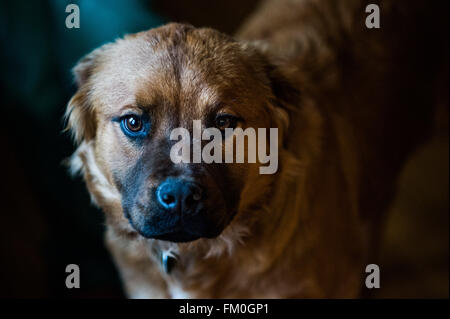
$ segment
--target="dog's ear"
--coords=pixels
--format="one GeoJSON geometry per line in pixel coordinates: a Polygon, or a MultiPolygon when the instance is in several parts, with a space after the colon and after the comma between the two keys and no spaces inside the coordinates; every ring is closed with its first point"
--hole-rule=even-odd
{"type": "Polygon", "coordinates": [[[271,110],[272,120],[277,127],[281,130],[281,136],[285,136],[285,132],[287,131],[289,124],[289,120],[291,113],[296,111],[300,104],[300,88],[295,84],[298,82],[291,78],[290,69],[284,66],[284,62],[276,58],[271,54],[267,45],[262,41],[257,41],[255,42],[247,42],[243,43],[244,49],[251,52],[252,54],[260,64],[260,69],[262,69],[272,93],[272,97],[269,102],[269,106],[271,110]]]}
{"type": "Polygon", "coordinates": [[[83,140],[88,141],[95,137],[96,126],[95,115],[89,100],[89,92],[90,88],[89,83],[91,76],[95,71],[99,63],[99,59],[104,51],[107,49],[108,45],[104,45],[82,58],[73,69],[74,78],[78,89],[74,96],[69,101],[65,114],[66,130],[71,132],[76,142],[80,144],[83,140]]]}
{"type": "Polygon", "coordinates": [[[270,82],[270,86],[274,97],[271,103],[271,111],[273,116],[272,119],[281,131],[280,136],[284,138],[289,127],[289,120],[293,112],[295,112],[298,107],[300,98],[300,93],[293,83],[282,70],[281,66],[274,64],[269,61],[266,61],[265,70],[266,70],[266,74],[270,82]]]}
{"type": "Polygon", "coordinates": [[[76,93],[70,100],[67,106],[65,114],[65,120],[66,124],[65,131],[70,131],[73,137],[77,144],[79,144],[84,140],[89,141],[95,137],[96,126],[95,122],[94,113],[92,109],[88,100],[88,90],[84,88],[80,88],[76,93]]]}
{"type": "Polygon", "coordinates": [[[274,102],[278,106],[284,109],[293,111],[298,107],[300,100],[300,89],[294,84],[294,80],[290,79],[288,73],[283,71],[283,66],[274,62],[268,60],[265,67],[266,73],[269,79],[272,92],[276,99],[274,102]]]}

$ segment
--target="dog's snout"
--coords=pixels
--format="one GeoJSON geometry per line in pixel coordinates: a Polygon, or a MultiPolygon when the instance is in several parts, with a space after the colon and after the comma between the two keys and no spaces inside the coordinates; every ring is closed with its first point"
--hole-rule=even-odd
{"type": "Polygon", "coordinates": [[[156,194],[158,203],[165,209],[172,212],[192,213],[196,211],[199,203],[203,196],[203,192],[201,187],[195,183],[180,179],[168,178],[157,187],[156,194]]]}

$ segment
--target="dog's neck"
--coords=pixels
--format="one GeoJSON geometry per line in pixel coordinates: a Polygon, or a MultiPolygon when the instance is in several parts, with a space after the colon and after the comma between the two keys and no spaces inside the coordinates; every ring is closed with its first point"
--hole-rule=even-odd
{"type": "MultiPolygon", "coordinates": [[[[286,211],[299,212],[301,201],[298,195],[299,189],[303,184],[301,176],[301,165],[290,152],[283,150],[280,154],[280,169],[273,185],[273,196],[267,197],[266,203],[260,203],[260,210],[250,210],[238,212],[233,220],[220,236],[214,239],[200,239],[191,243],[172,243],[156,240],[152,241],[153,258],[160,264],[161,271],[169,276],[175,273],[179,275],[184,273],[187,264],[194,263],[208,259],[212,259],[225,261],[232,255],[234,260],[240,254],[240,250],[248,251],[248,246],[263,247],[269,247],[267,238],[279,238],[272,243],[278,247],[270,250],[278,253],[262,253],[256,250],[259,259],[263,258],[265,262],[259,264],[261,272],[271,266],[280,256],[276,255],[284,249],[277,249],[281,246],[286,246],[295,233],[299,220],[293,220],[291,215],[289,219],[282,213],[286,211]],[[250,218],[256,214],[259,218],[250,218]],[[283,236],[279,236],[281,228],[283,236]]],[[[254,259],[246,252],[242,259],[254,259]]],[[[294,214],[295,218],[300,218],[298,214],[294,214]]]]}

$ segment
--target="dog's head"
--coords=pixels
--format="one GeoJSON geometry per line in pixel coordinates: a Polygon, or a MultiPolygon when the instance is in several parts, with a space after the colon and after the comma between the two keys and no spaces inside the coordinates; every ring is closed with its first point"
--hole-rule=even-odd
{"type": "Polygon", "coordinates": [[[222,131],[226,128],[278,128],[280,141],[287,126],[287,112],[283,109],[282,96],[287,86],[261,52],[211,29],[197,29],[187,25],[171,24],[166,26],[129,36],[101,47],[82,59],[74,69],[78,90],[69,103],[67,111],[68,125],[81,145],[72,162],[84,170],[84,176],[94,200],[110,215],[114,215],[115,223],[130,226],[144,237],[180,242],[190,241],[202,237],[210,238],[218,236],[238,212],[245,211],[245,207],[258,206],[270,194],[273,176],[259,174],[260,163],[174,163],[169,154],[176,141],[170,139],[173,129],[181,127],[192,133],[194,120],[200,120],[204,128],[215,127],[222,131]]]}

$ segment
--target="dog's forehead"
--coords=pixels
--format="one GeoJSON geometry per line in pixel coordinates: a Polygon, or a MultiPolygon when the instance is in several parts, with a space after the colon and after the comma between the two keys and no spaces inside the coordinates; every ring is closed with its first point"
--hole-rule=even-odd
{"type": "Polygon", "coordinates": [[[213,105],[219,102],[221,95],[231,83],[233,78],[238,79],[241,71],[237,65],[233,65],[233,58],[218,50],[211,52],[210,47],[204,44],[206,40],[198,37],[187,37],[179,42],[153,38],[145,35],[141,35],[118,40],[102,57],[100,65],[92,80],[93,85],[92,96],[98,102],[104,105],[104,110],[111,112],[126,105],[155,105],[164,104],[179,107],[180,102],[200,110],[206,106],[213,105]]]}

